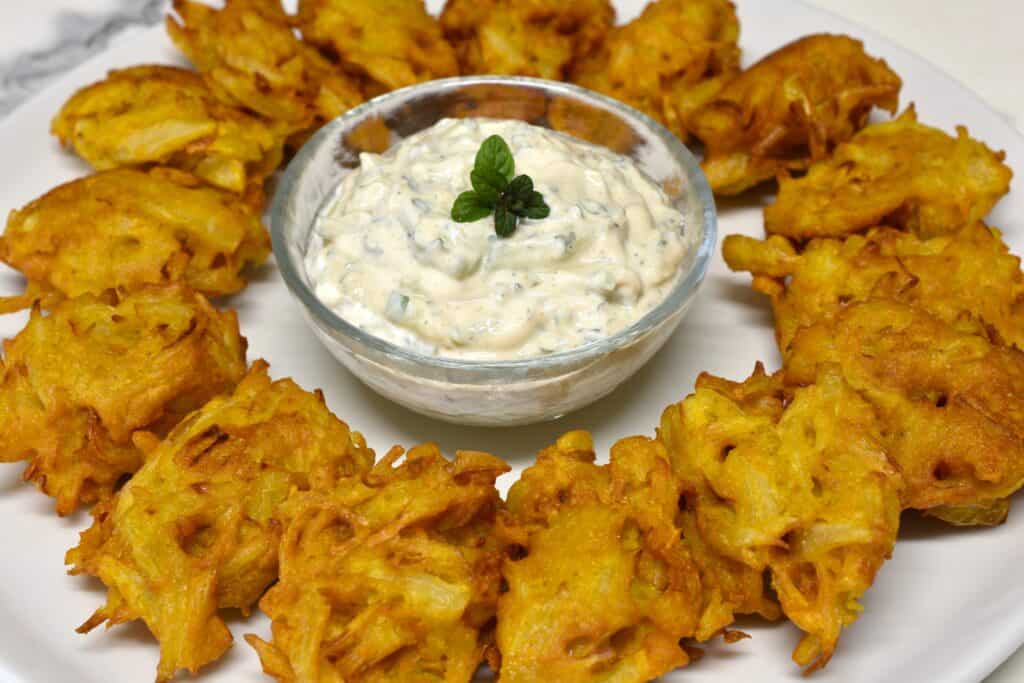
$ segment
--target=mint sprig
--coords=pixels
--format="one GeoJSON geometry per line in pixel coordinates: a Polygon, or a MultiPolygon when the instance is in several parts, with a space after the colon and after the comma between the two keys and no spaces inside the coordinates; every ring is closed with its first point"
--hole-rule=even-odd
{"type": "Polygon", "coordinates": [[[473,189],[460,194],[453,204],[450,217],[457,222],[474,222],[482,219],[494,212],[495,232],[501,237],[509,237],[515,232],[520,218],[543,219],[551,213],[540,192],[535,191],[532,179],[526,175],[515,176],[515,166],[512,154],[507,144],[500,135],[492,135],[483,142],[476,155],[470,179],[473,189]]]}

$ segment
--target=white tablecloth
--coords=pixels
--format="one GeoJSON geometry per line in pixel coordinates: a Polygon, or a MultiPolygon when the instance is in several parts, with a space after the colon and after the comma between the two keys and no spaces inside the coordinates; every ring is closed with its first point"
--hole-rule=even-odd
{"type": "MultiPolygon", "coordinates": [[[[1024,2],[1019,0],[810,0],[805,0],[872,29],[921,55],[973,89],[1019,128],[1024,131],[1024,87],[1019,86],[1020,70],[1024,63],[1020,32],[1024,24],[1024,2]]],[[[26,64],[25,55],[62,43],[72,44],[83,35],[114,33],[120,26],[153,17],[160,0],[0,0],[0,112],[41,82],[31,78],[12,83],[9,76],[16,61],[26,64]],[[121,19],[110,18],[119,11],[121,19]]],[[[990,677],[985,683],[1019,683],[1024,680],[1024,653],[1023,649],[990,677]]],[[[37,60],[39,72],[45,72],[53,61],[37,60]]]]}

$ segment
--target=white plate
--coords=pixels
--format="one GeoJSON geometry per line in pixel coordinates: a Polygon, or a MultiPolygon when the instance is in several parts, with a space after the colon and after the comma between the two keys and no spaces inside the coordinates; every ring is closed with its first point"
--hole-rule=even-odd
{"type": "MultiPolygon", "coordinates": [[[[759,358],[778,366],[766,302],[750,290],[747,275],[729,273],[718,255],[692,312],[664,350],[630,382],[596,405],[551,424],[516,430],[460,429],[419,417],[380,399],[349,376],[312,337],[274,268],[266,268],[244,293],[225,303],[238,309],[243,331],[250,341],[250,358],[266,357],[275,376],[292,376],[306,388],[323,387],[331,408],[382,452],[392,445],[435,440],[449,453],[458,448],[490,450],[510,461],[517,472],[531,462],[532,454],[571,427],[591,429],[601,450],[618,438],[635,433],[651,434],[663,407],[688,394],[702,369],[731,378],[744,378],[759,358]]],[[[1008,523],[996,529],[956,531],[908,514],[895,554],[865,598],[863,618],[845,631],[833,662],[811,679],[817,683],[840,682],[959,683],[980,681],[1024,641],[1024,584],[1018,576],[1024,557],[1024,510],[1013,510],[1008,523]]],[[[84,513],[62,521],[52,514],[52,501],[20,482],[20,464],[0,468],[0,682],[146,682],[154,677],[158,648],[140,622],[81,637],[72,630],[103,602],[104,592],[98,581],[65,576],[62,556],[90,520],[84,513]]],[[[740,0],[746,63],[803,34],[828,31],[865,38],[869,52],[885,57],[905,81],[902,102],[916,101],[921,119],[949,130],[960,122],[994,148],[1005,149],[1019,176],[1024,175],[1024,139],[968,90],[917,57],[859,27],[792,0],[740,0]]],[[[48,121],[72,90],[102,77],[107,69],[140,63],[180,61],[160,27],[126,34],[104,54],[79,66],[0,124],[0,213],[20,206],[59,183],[88,172],[84,164],[61,150],[48,132],[48,121]]],[[[715,646],[699,664],[667,678],[680,681],[802,681],[788,654],[799,639],[795,627],[744,621],[740,626],[754,637],[729,648],[715,646]]],[[[230,624],[238,642],[224,660],[205,671],[203,681],[264,681],[254,652],[240,638],[245,632],[268,633],[268,621],[258,614],[246,621],[235,615],[230,624]]],[[[1024,196],[1022,192],[1005,198],[991,217],[1016,253],[1024,252],[1024,196]]],[[[759,207],[729,202],[722,206],[721,233],[761,233],[759,207]]],[[[24,323],[24,314],[0,318],[0,337],[14,336],[24,323]]],[[[18,292],[22,284],[11,271],[1,271],[0,291],[18,292]]],[[[634,17],[642,0],[619,1],[621,20],[634,17]]],[[[514,480],[514,473],[501,479],[503,490],[514,480]]]]}

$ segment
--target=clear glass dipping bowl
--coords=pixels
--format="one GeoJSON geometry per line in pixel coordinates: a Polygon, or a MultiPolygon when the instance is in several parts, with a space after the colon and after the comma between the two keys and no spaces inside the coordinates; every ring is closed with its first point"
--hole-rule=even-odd
{"type": "Polygon", "coordinates": [[[452,423],[487,426],[513,426],[554,419],[602,398],[635,373],[661,348],[682,320],[702,282],[716,241],[716,216],[713,196],[696,159],[676,137],[651,118],[614,100],[573,85],[528,78],[483,76],[454,78],[428,82],[382,95],[331,121],[310,138],[288,166],[273,198],[271,221],[274,255],[287,285],[302,306],[314,334],[345,367],[376,392],[416,412],[452,423]],[[662,184],[686,219],[686,229],[700,231],[696,246],[682,264],[678,280],[665,300],[632,326],[612,336],[568,351],[527,360],[480,362],[424,356],[372,336],[336,315],[315,296],[303,263],[315,217],[346,174],[358,167],[360,151],[380,152],[445,117],[480,117],[517,119],[573,135],[633,158],[650,178],[662,184]]]}

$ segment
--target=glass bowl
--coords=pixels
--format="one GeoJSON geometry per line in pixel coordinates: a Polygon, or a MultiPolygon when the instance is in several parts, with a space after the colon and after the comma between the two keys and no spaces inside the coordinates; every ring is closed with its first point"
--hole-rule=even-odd
{"type": "Polygon", "coordinates": [[[384,94],[331,121],[310,138],[289,164],[273,198],[271,228],[275,258],[286,283],[303,308],[309,326],[329,351],[352,373],[379,394],[414,411],[441,420],[467,425],[512,426],[554,419],[602,398],[642,367],[659,350],[680,323],[702,283],[716,239],[716,215],[712,193],[696,159],[676,137],[651,118],[616,101],[574,85],[529,78],[482,76],[432,81],[384,94]],[[316,297],[305,270],[305,255],[315,218],[343,177],[359,165],[359,152],[382,152],[406,137],[447,118],[463,117],[517,119],[575,136],[631,157],[647,175],[663,186],[685,219],[686,230],[700,230],[696,244],[681,265],[677,281],[665,300],[630,327],[611,336],[568,351],[525,360],[483,362],[424,356],[377,338],[342,319],[316,297]]]}

